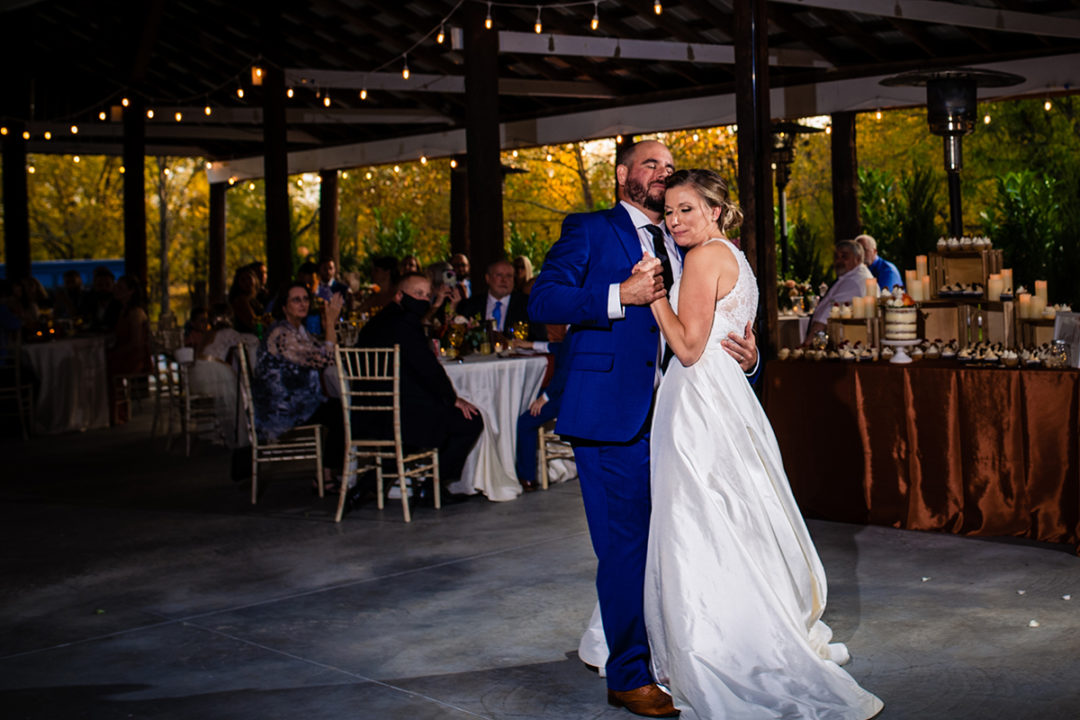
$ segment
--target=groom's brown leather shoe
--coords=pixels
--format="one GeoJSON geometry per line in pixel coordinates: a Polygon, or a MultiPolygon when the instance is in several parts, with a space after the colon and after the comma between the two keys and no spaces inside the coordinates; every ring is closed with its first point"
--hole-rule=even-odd
{"type": "Polygon", "coordinates": [[[669,696],[654,683],[626,691],[608,691],[608,703],[615,707],[623,707],[637,715],[647,717],[677,717],[680,713],[674,706],[669,696]]]}

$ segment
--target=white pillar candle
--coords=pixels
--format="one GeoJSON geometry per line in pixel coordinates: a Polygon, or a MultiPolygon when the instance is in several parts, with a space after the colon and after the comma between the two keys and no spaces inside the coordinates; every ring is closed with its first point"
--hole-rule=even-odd
{"type": "Polygon", "coordinates": [[[876,278],[871,277],[865,279],[864,296],[869,296],[876,297],[878,293],[878,284],[876,278]]]}
{"type": "Polygon", "coordinates": [[[1031,297],[1030,293],[1020,293],[1017,297],[1018,303],[1019,317],[1022,319],[1026,319],[1030,317],[1031,297]]]}
{"type": "Polygon", "coordinates": [[[1042,297],[1036,294],[1031,300],[1029,309],[1030,311],[1030,317],[1033,319],[1040,319],[1047,305],[1046,300],[1042,297]]]}
{"type": "Polygon", "coordinates": [[[1002,284],[1005,292],[1012,293],[1014,289],[1013,280],[1013,272],[1011,268],[1004,268],[1001,272],[1002,284]]]}
{"type": "Polygon", "coordinates": [[[931,300],[930,285],[930,279],[928,275],[923,275],[921,279],[920,301],[925,302],[931,300]]]}
{"type": "Polygon", "coordinates": [[[999,300],[1004,288],[1004,283],[1002,274],[990,274],[988,280],[988,300],[993,301],[999,300]]]}
{"type": "Polygon", "coordinates": [[[1047,281],[1043,280],[1035,280],[1035,291],[1034,295],[1041,300],[1044,308],[1048,304],[1047,291],[1047,281]]]}
{"type": "Polygon", "coordinates": [[[927,255],[916,255],[916,275],[919,279],[928,274],[928,267],[927,263],[928,257],[927,255]]]}

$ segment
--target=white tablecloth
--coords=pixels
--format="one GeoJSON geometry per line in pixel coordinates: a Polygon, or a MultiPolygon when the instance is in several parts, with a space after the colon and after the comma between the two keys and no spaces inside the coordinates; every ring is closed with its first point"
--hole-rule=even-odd
{"type": "Polygon", "coordinates": [[[474,404],[480,411],[484,421],[484,430],[465,463],[461,479],[449,487],[450,492],[473,494],[480,491],[491,501],[506,501],[514,499],[523,491],[516,475],[515,462],[517,420],[538,393],[547,367],[547,357],[536,357],[500,359],[495,356],[482,356],[475,359],[469,358],[463,363],[450,363],[444,366],[459,396],[474,404]]]}
{"type": "Polygon", "coordinates": [[[44,343],[23,345],[23,352],[40,385],[35,402],[34,430],[40,434],[53,434],[109,426],[108,386],[105,353],[105,338],[95,337],[57,340],[44,343]]]}

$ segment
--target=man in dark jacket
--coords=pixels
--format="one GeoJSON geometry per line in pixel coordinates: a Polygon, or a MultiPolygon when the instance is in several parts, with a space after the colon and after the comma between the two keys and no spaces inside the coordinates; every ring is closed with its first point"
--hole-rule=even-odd
{"type": "MultiPolygon", "coordinates": [[[[497,260],[490,265],[485,275],[487,293],[476,292],[456,306],[456,314],[470,318],[477,317],[486,322],[493,322],[497,331],[507,335],[511,335],[517,322],[530,322],[527,309],[528,298],[525,294],[514,290],[514,267],[508,260],[497,260]]],[[[543,336],[533,337],[534,333],[530,327],[530,339],[543,339],[543,336]]]]}
{"type": "Polygon", "coordinates": [[[476,407],[463,398],[458,397],[450,380],[434,353],[424,331],[422,319],[430,306],[431,286],[427,277],[420,274],[408,274],[400,280],[394,299],[362,328],[356,345],[360,347],[385,347],[400,346],[401,404],[403,440],[408,446],[439,449],[440,480],[444,488],[459,479],[465,460],[483,429],[483,421],[476,407]]]}

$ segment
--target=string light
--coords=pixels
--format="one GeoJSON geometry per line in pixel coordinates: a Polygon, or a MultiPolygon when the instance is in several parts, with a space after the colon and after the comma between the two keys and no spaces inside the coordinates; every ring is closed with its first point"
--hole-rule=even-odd
{"type": "Polygon", "coordinates": [[[328,94],[323,97],[323,105],[328,108],[331,106],[331,100],[328,94]]]}
{"type": "Polygon", "coordinates": [[[394,174],[395,173],[399,173],[400,171],[400,166],[396,165],[395,165],[393,169],[394,174]]]}
{"type": "Polygon", "coordinates": [[[175,121],[177,122],[181,122],[182,120],[182,112],[178,111],[177,111],[174,116],[175,121]]]}
{"type": "Polygon", "coordinates": [[[125,108],[129,106],[130,102],[128,98],[124,97],[121,100],[121,105],[125,108]]]}
{"type": "Polygon", "coordinates": [[[228,182],[230,186],[236,184],[237,180],[235,176],[228,178],[228,182]]]}
{"type": "Polygon", "coordinates": [[[0,136],[4,136],[8,135],[9,131],[7,127],[5,126],[0,126],[0,136]]]}
{"type": "Polygon", "coordinates": [[[163,169],[163,173],[166,177],[171,176],[171,169],[167,167],[163,169]]]}
{"type": "Polygon", "coordinates": [[[660,15],[662,12],[662,6],[660,0],[654,0],[653,10],[656,15],[660,15]]]}
{"type": "Polygon", "coordinates": [[[101,111],[98,115],[98,119],[102,121],[105,121],[107,116],[105,111],[101,111]]]}
{"type": "Polygon", "coordinates": [[[45,131],[43,136],[46,141],[51,140],[53,134],[49,131],[45,131]]]}
{"type": "Polygon", "coordinates": [[[983,120],[984,124],[989,125],[991,122],[991,117],[989,114],[985,114],[987,115],[984,115],[983,120]]]}
{"type": "Polygon", "coordinates": [[[1044,110],[1048,112],[1052,109],[1052,105],[1051,100],[1047,99],[1044,104],[1044,110]]]}
{"type": "Polygon", "coordinates": [[[72,134],[78,134],[79,130],[78,126],[73,124],[70,128],[71,135],[72,134]]]}
{"type": "Polygon", "coordinates": [[[422,155],[420,159],[420,161],[422,165],[426,165],[428,160],[427,161],[427,157],[422,155]]]}
{"type": "Polygon", "coordinates": [[[210,171],[213,167],[213,163],[208,161],[205,164],[205,165],[206,170],[210,171]]]}
{"type": "Polygon", "coordinates": [[[692,140],[695,142],[698,142],[699,140],[699,134],[695,132],[692,136],[692,140]]]}
{"type": "Polygon", "coordinates": [[[295,93],[294,92],[293,88],[289,87],[286,92],[287,98],[293,98],[295,93]]]}
{"type": "Polygon", "coordinates": [[[538,34],[542,33],[541,7],[540,5],[537,5],[537,15],[534,27],[535,33],[538,34]]]}
{"type": "Polygon", "coordinates": [[[552,154],[550,153],[549,152],[546,156],[546,160],[549,162],[551,162],[553,158],[552,154]]]}
{"type": "Polygon", "coordinates": [[[30,134],[27,130],[22,133],[22,137],[25,141],[30,139],[30,134]]]}
{"type": "Polygon", "coordinates": [[[403,64],[402,75],[403,79],[408,80],[410,76],[410,73],[407,60],[407,53],[403,55],[403,64]]]}
{"type": "Polygon", "coordinates": [[[832,132],[832,128],[831,125],[827,125],[825,129],[825,133],[830,136],[832,132]]]}
{"type": "Polygon", "coordinates": [[[440,24],[439,30],[436,39],[437,43],[441,45],[445,39],[445,24],[440,24]]]}
{"type": "Polygon", "coordinates": [[[489,30],[493,28],[493,23],[491,13],[492,2],[487,2],[487,12],[485,20],[485,28],[489,30]]]}
{"type": "Polygon", "coordinates": [[[341,174],[342,179],[347,179],[348,177],[348,173],[347,171],[343,171],[341,174]]]}
{"type": "Polygon", "coordinates": [[[361,100],[366,100],[367,98],[367,92],[366,88],[362,88],[360,92],[359,96],[361,100]]]}
{"type": "Polygon", "coordinates": [[[35,166],[31,165],[27,167],[27,171],[29,174],[33,174],[37,171],[36,170],[35,166]]]}
{"type": "Polygon", "coordinates": [[[249,191],[253,191],[257,188],[256,187],[254,182],[250,182],[248,186],[249,191]]]}
{"type": "Polygon", "coordinates": [[[519,156],[518,149],[517,151],[516,149],[512,151],[512,156],[513,158],[517,158],[519,156]]]}
{"type": "Polygon", "coordinates": [[[243,99],[244,97],[244,90],[241,86],[241,88],[237,88],[236,94],[239,99],[243,99]]]}
{"type": "Polygon", "coordinates": [[[210,105],[205,105],[203,111],[205,116],[210,116],[212,113],[212,109],[210,105]]]}
{"type": "Polygon", "coordinates": [[[149,119],[153,119],[154,117],[154,110],[152,109],[148,109],[146,113],[146,117],[149,119]]]}
{"type": "Polygon", "coordinates": [[[618,144],[622,144],[623,140],[623,136],[619,133],[616,137],[616,143],[618,144]]]}
{"type": "Polygon", "coordinates": [[[372,179],[373,175],[369,170],[365,175],[365,179],[370,180],[372,179]]]}
{"type": "Polygon", "coordinates": [[[120,174],[124,174],[126,171],[125,167],[122,164],[118,169],[118,170],[120,174]]]}
{"type": "Polygon", "coordinates": [[[599,24],[599,18],[598,13],[599,1],[594,3],[594,14],[591,20],[590,25],[590,29],[594,31],[598,30],[599,24]]]}
{"type": "Polygon", "coordinates": [[[880,121],[882,118],[882,112],[878,109],[875,113],[875,118],[880,121]]]}
{"type": "Polygon", "coordinates": [[[80,163],[81,159],[80,156],[76,155],[74,156],[73,157],[73,162],[76,163],[80,163]]]}
{"type": "Polygon", "coordinates": [[[457,163],[456,159],[451,159],[450,164],[450,166],[452,169],[457,167],[457,163]]]}

